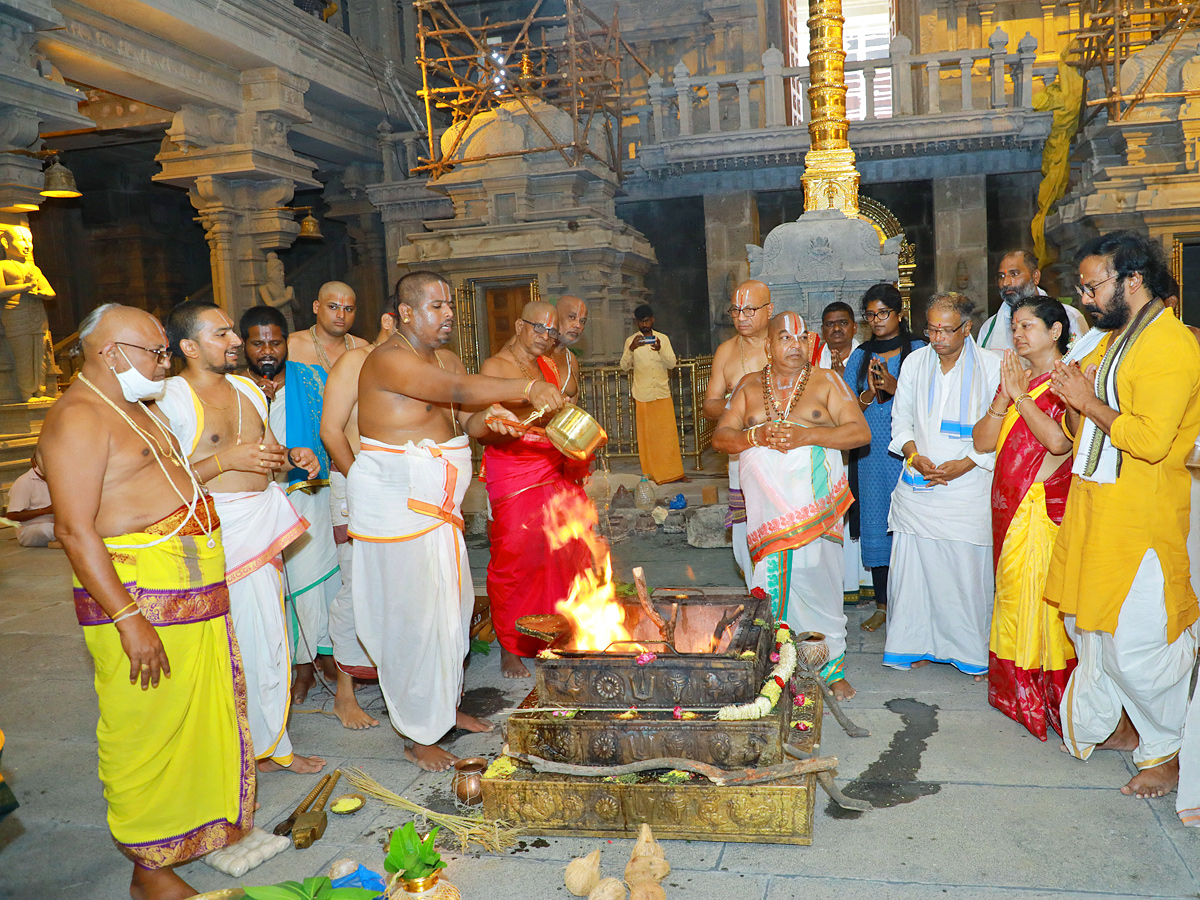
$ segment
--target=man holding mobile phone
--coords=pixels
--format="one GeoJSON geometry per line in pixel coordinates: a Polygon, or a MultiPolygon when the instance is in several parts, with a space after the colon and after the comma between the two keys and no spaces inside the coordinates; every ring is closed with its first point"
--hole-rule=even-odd
{"type": "Polygon", "coordinates": [[[639,454],[642,470],[647,478],[658,484],[689,480],[684,474],[679,442],[679,435],[670,388],[668,371],[676,366],[677,360],[669,339],[665,334],[653,330],[654,316],[651,306],[644,304],[635,309],[634,316],[638,331],[626,341],[620,364],[623,370],[632,370],[631,391],[636,407],[636,424],[639,454]]]}

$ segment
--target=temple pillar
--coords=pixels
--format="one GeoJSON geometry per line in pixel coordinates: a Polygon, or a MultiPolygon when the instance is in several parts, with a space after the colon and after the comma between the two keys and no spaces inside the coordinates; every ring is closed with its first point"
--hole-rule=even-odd
{"type": "Polygon", "coordinates": [[[37,211],[44,198],[39,194],[43,187],[43,160],[34,155],[40,146],[39,133],[92,128],[95,124],[77,111],[78,104],[87,98],[82,92],[66,85],[61,76],[48,61],[36,58],[32,50],[37,32],[62,27],[65,19],[47,0],[0,0],[0,212],[18,214],[37,211]]]}
{"type": "Polygon", "coordinates": [[[153,180],[187,188],[210,247],[214,301],[236,320],[248,308],[261,302],[258,288],[268,282],[267,253],[290,247],[301,229],[292,210],[287,208],[297,187],[320,187],[312,175],[315,164],[294,154],[287,143],[291,126],[310,121],[302,101],[309,82],[276,68],[249,70],[241,74],[242,102],[240,110],[186,106],[175,114],[157,159],[163,170],[153,180]]]}

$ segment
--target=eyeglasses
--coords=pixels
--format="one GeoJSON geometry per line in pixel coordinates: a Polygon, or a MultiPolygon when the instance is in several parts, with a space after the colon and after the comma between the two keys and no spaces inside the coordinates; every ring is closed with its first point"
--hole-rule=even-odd
{"type": "Polygon", "coordinates": [[[935,338],[948,337],[962,328],[966,325],[968,325],[970,320],[967,320],[951,328],[934,327],[930,328],[927,327],[924,331],[925,336],[935,338]]]}
{"type": "Polygon", "coordinates": [[[523,322],[531,327],[537,335],[548,336],[555,340],[559,339],[561,335],[557,329],[545,325],[541,323],[533,322],[522,318],[518,320],[523,322]]]}
{"type": "Polygon", "coordinates": [[[731,318],[747,318],[752,317],[754,313],[770,304],[769,303],[756,306],[748,306],[742,307],[730,306],[727,311],[731,318]]]}
{"type": "Polygon", "coordinates": [[[112,343],[122,346],[130,347],[144,351],[155,356],[158,365],[167,365],[172,355],[172,351],[168,348],[158,350],[118,341],[112,343]]]}
{"type": "Polygon", "coordinates": [[[1116,275],[1095,284],[1091,285],[1080,282],[1075,287],[1076,292],[1081,296],[1085,296],[1094,299],[1096,295],[1096,289],[1120,276],[1116,275]]]}
{"type": "Polygon", "coordinates": [[[892,315],[894,311],[890,309],[885,309],[877,312],[864,311],[863,318],[864,322],[869,323],[877,321],[881,322],[884,321],[892,315]]]}

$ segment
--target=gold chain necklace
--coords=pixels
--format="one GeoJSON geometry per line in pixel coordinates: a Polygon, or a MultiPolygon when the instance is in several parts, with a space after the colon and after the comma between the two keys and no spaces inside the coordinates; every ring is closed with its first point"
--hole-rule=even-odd
{"type": "Polygon", "coordinates": [[[774,415],[773,421],[785,421],[789,416],[795,401],[804,391],[812,369],[812,362],[806,362],[804,369],[794,385],[785,407],[781,412],[771,385],[771,367],[770,362],[765,366],[763,372],[763,382],[764,404],[769,418],[774,415]]]}
{"type": "MultiPolygon", "coordinates": [[[[201,404],[208,408],[220,411],[224,411],[229,409],[230,403],[228,403],[224,406],[219,406],[206,402],[200,394],[196,391],[194,391],[201,404]]],[[[233,399],[237,400],[237,393],[231,382],[226,379],[226,383],[233,394],[233,399]]]]}
{"type": "MultiPolygon", "coordinates": [[[[323,347],[317,337],[315,324],[308,330],[313,341],[315,350],[319,363],[327,370],[332,369],[332,363],[323,347]]],[[[354,349],[348,333],[343,336],[344,345],[346,350],[354,349]]]]}
{"type": "MultiPolygon", "coordinates": [[[[458,437],[458,428],[455,404],[450,402],[451,422],[454,436],[458,437]]],[[[397,329],[396,333],[405,343],[414,354],[423,359],[412,344],[403,333],[397,329]]],[[[433,352],[435,361],[440,368],[445,372],[445,367],[435,349],[433,352]]]]}

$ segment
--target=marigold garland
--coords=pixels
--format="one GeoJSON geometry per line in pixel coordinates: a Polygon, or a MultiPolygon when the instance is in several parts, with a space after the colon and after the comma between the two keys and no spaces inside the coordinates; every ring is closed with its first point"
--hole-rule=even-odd
{"type": "Polygon", "coordinates": [[[784,623],[779,626],[776,635],[775,651],[779,660],[770,673],[756,700],[747,704],[724,706],[717,714],[717,720],[756,720],[768,715],[778,703],[784,688],[794,673],[797,663],[797,652],[789,627],[784,623]]]}

